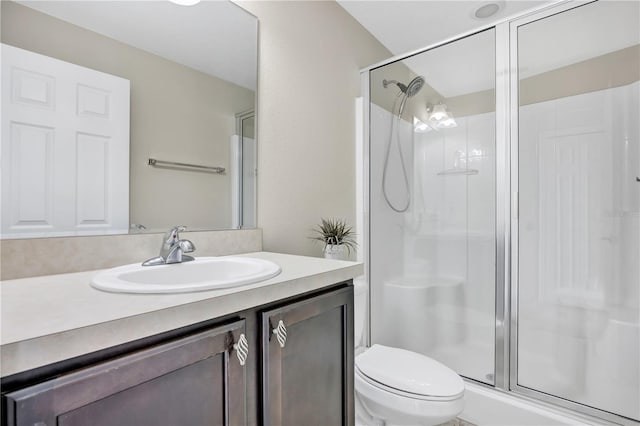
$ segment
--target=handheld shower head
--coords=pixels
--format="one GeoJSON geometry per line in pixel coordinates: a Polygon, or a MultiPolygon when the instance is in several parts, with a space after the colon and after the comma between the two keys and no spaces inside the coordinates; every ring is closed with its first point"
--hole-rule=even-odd
{"type": "Polygon", "coordinates": [[[395,80],[383,80],[383,87],[387,88],[389,84],[394,84],[402,91],[396,95],[391,112],[392,116],[388,143],[383,167],[382,186],[382,190],[384,198],[391,209],[399,213],[407,211],[411,203],[411,192],[408,174],[400,141],[400,122],[402,119],[402,115],[408,99],[416,95],[421,89],[425,83],[424,76],[417,76],[406,85],[395,80]],[[406,192],[406,202],[401,206],[397,206],[389,199],[386,185],[387,179],[387,173],[393,136],[394,127],[397,133],[397,146],[406,192]],[[397,113],[394,111],[399,100],[399,105],[397,113]]]}
{"type": "Polygon", "coordinates": [[[409,83],[406,89],[405,93],[406,93],[408,97],[412,97],[418,93],[422,88],[425,82],[425,78],[421,76],[417,76],[409,83]]]}
{"type": "Polygon", "coordinates": [[[383,79],[383,87],[387,88],[389,84],[393,84],[397,85],[400,90],[408,97],[412,97],[418,93],[421,89],[425,82],[424,76],[419,76],[411,80],[407,86],[395,80],[389,80],[383,79]]]}
{"type": "Polygon", "coordinates": [[[389,84],[394,84],[398,86],[403,93],[406,93],[407,86],[395,80],[389,80],[383,79],[383,87],[386,88],[387,88],[389,84]]]}

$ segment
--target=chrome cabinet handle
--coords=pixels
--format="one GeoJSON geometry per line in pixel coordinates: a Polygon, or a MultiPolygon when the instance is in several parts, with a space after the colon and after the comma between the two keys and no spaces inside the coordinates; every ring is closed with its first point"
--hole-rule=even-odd
{"type": "Polygon", "coordinates": [[[275,334],[279,344],[281,348],[285,347],[287,337],[287,333],[286,328],[283,321],[281,319],[278,323],[277,327],[273,329],[272,333],[275,334]]]}
{"type": "Polygon", "coordinates": [[[239,338],[237,343],[234,344],[233,347],[236,351],[236,355],[238,359],[241,366],[244,366],[248,357],[249,350],[248,342],[243,332],[239,338]]]}

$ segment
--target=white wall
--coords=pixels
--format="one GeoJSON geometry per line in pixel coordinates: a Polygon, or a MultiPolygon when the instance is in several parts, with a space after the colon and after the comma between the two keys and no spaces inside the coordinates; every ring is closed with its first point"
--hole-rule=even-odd
{"type": "Polygon", "coordinates": [[[260,38],[259,49],[258,116],[258,226],[263,229],[264,250],[309,255],[320,255],[321,247],[308,238],[313,227],[324,217],[344,218],[355,227],[355,198],[354,139],[355,129],[354,98],[360,95],[360,69],[392,55],[334,1],[308,2],[238,1],[239,5],[258,17],[260,38]]]}

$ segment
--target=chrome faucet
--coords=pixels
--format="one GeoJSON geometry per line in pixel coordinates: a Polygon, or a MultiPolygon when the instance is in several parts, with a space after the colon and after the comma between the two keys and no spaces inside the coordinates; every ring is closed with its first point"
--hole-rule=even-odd
{"type": "Polygon", "coordinates": [[[183,231],[187,228],[184,226],[175,226],[165,233],[161,247],[159,256],[150,259],[142,263],[142,266],[150,266],[175,263],[180,263],[195,260],[192,256],[185,255],[184,253],[192,253],[195,249],[194,244],[189,240],[181,240],[179,237],[179,232],[183,231]]]}

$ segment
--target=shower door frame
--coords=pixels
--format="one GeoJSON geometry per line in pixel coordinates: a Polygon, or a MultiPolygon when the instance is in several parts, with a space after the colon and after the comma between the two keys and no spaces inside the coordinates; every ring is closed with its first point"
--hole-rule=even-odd
{"type": "MultiPolygon", "coordinates": [[[[370,161],[370,72],[375,69],[439,47],[489,29],[495,28],[495,52],[496,152],[495,198],[496,226],[495,244],[496,256],[495,320],[494,385],[465,378],[488,388],[534,402],[577,419],[624,425],[637,426],[638,422],[622,416],[518,385],[517,381],[518,373],[517,345],[518,341],[518,218],[519,214],[518,185],[518,96],[519,92],[517,31],[520,26],[594,2],[599,0],[560,0],[477,28],[442,41],[377,63],[361,70],[361,92],[363,96],[363,188],[363,242],[366,282],[371,283],[370,217],[371,209],[370,200],[371,184],[370,161]]],[[[371,309],[368,309],[367,329],[365,334],[367,346],[371,344],[371,309]]],[[[370,286],[368,304],[370,308],[373,291],[370,286]]]]}
{"type": "Polygon", "coordinates": [[[510,298],[510,319],[509,376],[510,390],[517,394],[570,410],[573,415],[577,413],[585,416],[585,419],[596,418],[622,425],[638,426],[638,422],[632,419],[530,388],[518,384],[518,353],[519,275],[519,103],[518,27],[596,2],[599,0],[566,2],[536,11],[502,24],[509,33],[510,46],[508,51],[510,75],[509,88],[510,92],[509,107],[510,133],[510,178],[510,194],[512,210],[510,222],[510,250],[510,270],[509,285],[511,293],[510,298]]]}
{"type": "MultiPolygon", "coordinates": [[[[509,250],[510,246],[509,227],[510,201],[508,196],[510,179],[509,168],[509,122],[508,115],[510,86],[509,85],[509,58],[508,53],[509,41],[508,24],[513,17],[508,17],[499,21],[491,23],[457,35],[426,47],[393,57],[360,70],[364,109],[363,122],[363,160],[365,164],[363,172],[364,188],[364,237],[365,281],[369,283],[368,306],[372,305],[370,242],[371,229],[370,218],[371,207],[370,202],[371,183],[370,162],[370,72],[375,69],[474,35],[490,29],[495,29],[495,45],[496,75],[495,90],[496,112],[496,180],[495,185],[496,231],[495,235],[496,259],[495,278],[496,276],[495,301],[496,323],[494,341],[494,385],[472,379],[467,379],[496,390],[509,391],[509,290],[507,285],[509,278],[509,250]],[[498,64],[502,72],[498,73],[498,64]]],[[[368,308],[366,338],[367,347],[371,344],[371,309],[368,308]]],[[[550,8],[549,4],[535,10],[550,8]]],[[[560,0],[564,2],[571,0],[560,0]]]]}

